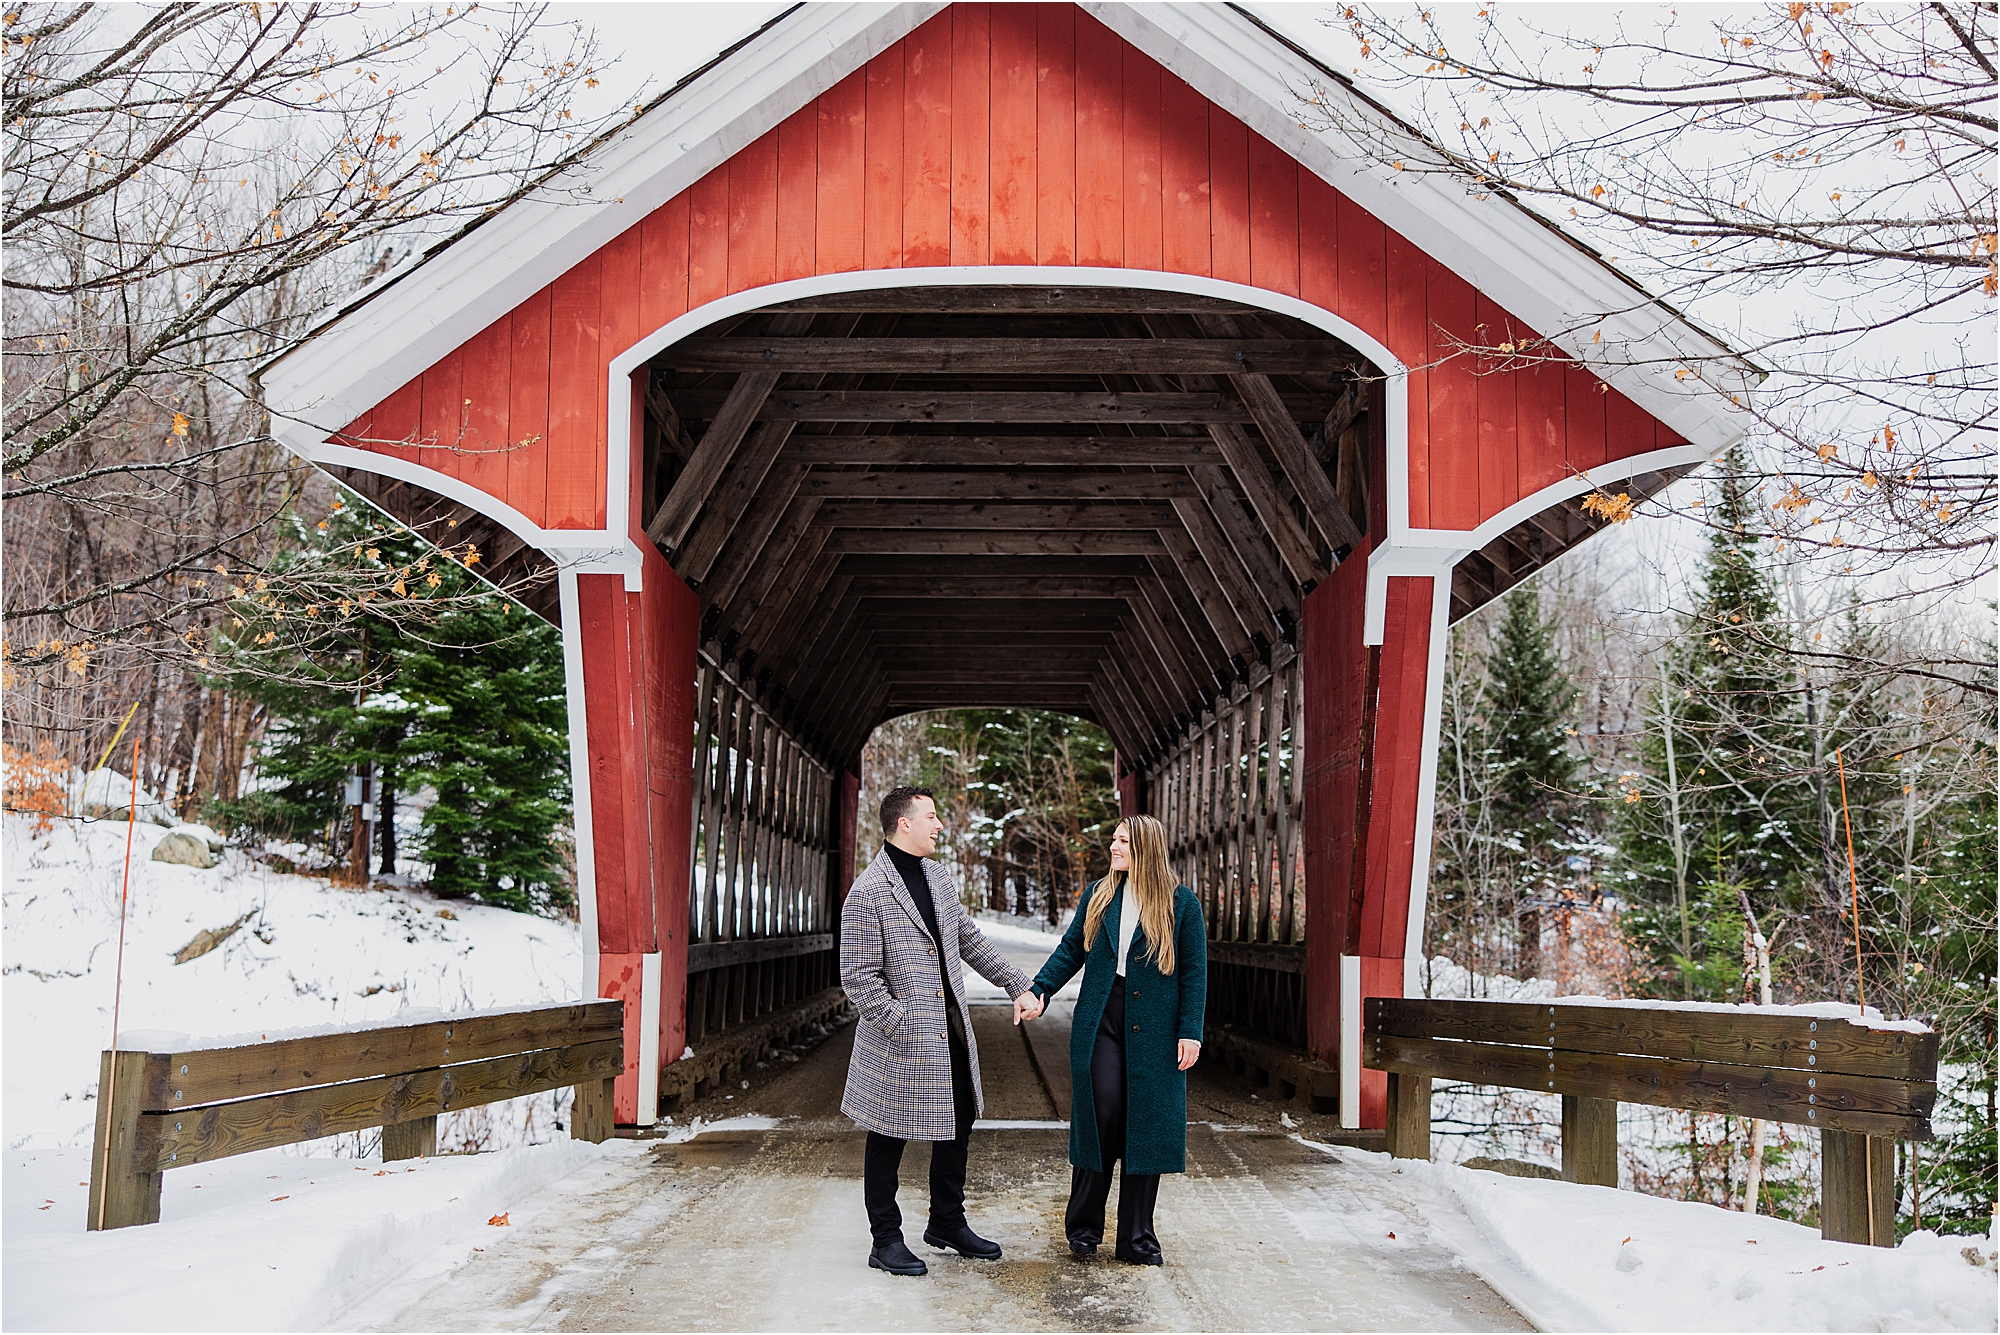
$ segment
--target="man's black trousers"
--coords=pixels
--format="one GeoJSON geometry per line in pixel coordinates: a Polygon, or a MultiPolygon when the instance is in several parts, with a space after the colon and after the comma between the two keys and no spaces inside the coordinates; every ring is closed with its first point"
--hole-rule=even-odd
{"type": "MultiPolygon", "coordinates": [[[[957,1135],[952,1141],[931,1142],[929,1229],[948,1232],[965,1224],[964,1197],[970,1136],[976,1113],[968,1050],[954,1023],[948,1031],[957,1135]]],[[[902,1217],[896,1200],[899,1168],[907,1141],[871,1131],[867,1135],[864,1166],[864,1199],[875,1246],[901,1238],[902,1217]]]]}

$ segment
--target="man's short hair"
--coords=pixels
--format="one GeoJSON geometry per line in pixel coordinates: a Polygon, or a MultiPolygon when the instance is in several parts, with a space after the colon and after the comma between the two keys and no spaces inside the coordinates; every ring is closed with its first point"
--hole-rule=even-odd
{"type": "Polygon", "coordinates": [[[908,814],[915,799],[921,797],[935,799],[935,792],[928,787],[906,785],[893,788],[881,801],[879,812],[885,838],[895,832],[899,820],[908,814]]]}

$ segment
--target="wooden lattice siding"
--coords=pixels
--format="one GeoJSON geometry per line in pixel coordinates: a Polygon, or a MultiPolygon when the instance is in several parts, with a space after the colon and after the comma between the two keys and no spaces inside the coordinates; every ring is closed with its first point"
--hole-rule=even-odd
{"type": "Polygon", "coordinates": [[[1184,882],[1200,896],[1211,939],[1222,942],[1293,944],[1304,940],[1302,774],[1293,740],[1302,733],[1302,702],[1300,658],[1281,648],[1269,675],[1204,715],[1148,776],[1154,813],[1168,828],[1171,861],[1184,882]]]}
{"type": "Polygon", "coordinates": [[[703,944],[763,937],[807,935],[829,931],[828,877],[833,775],[778,724],[734,676],[704,658],[699,669],[695,772],[695,857],[698,893],[690,897],[690,943],[703,944]]]}

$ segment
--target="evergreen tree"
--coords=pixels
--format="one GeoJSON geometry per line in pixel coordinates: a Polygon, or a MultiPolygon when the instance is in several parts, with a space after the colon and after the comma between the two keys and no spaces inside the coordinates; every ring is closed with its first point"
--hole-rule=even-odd
{"type": "Polygon", "coordinates": [[[397,674],[390,684],[397,695],[415,705],[395,752],[403,774],[433,787],[436,797],[424,814],[423,858],[430,866],[431,892],[448,897],[470,896],[522,910],[553,900],[567,901],[554,834],[566,818],[568,792],[567,716],[559,638],[554,628],[496,596],[490,603],[447,616],[428,635],[407,634],[398,648],[397,674]]]}
{"type": "MultiPolygon", "coordinates": [[[[2000,1200],[2000,1118],[1996,1118],[1996,1051],[2000,1051],[2000,1016],[1996,1016],[1996,988],[2000,988],[2000,951],[1996,951],[1996,846],[2000,846],[2000,820],[1991,783],[1956,807],[1944,829],[1933,871],[1920,887],[1912,927],[1931,963],[1918,974],[1926,1019],[1940,1032],[1939,1097],[1932,1119],[1939,1132],[1937,1141],[1920,1149],[1912,1205],[1920,1209],[1923,1224],[1941,1232],[1980,1233],[1992,1228],[1996,1198],[2000,1200]]],[[[1992,744],[1984,740],[1974,744],[1984,754],[1989,778],[1993,773],[1992,744]]]]}
{"type": "Polygon", "coordinates": [[[1491,823],[1504,844],[1514,885],[1519,974],[1525,977],[1543,972],[1541,949],[1543,910],[1566,898],[1575,880],[1565,865],[1577,842],[1572,831],[1576,761],[1569,744],[1569,722],[1577,694],[1555,651],[1552,622],[1544,618],[1535,586],[1513,589],[1505,599],[1502,619],[1483,663],[1486,679],[1483,761],[1490,768],[1491,823]]]}
{"type": "MultiPolygon", "coordinates": [[[[345,859],[353,831],[345,791],[348,775],[365,769],[385,797],[429,788],[414,856],[429,866],[431,891],[526,910],[564,907],[571,902],[559,841],[569,802],[564,683],[559,634],[469,572],[477,552],[447,553],[433,547],[344,494],[332,513],[312,529],[293,516],[288,561],[345,568],[353,575],[354,593],[335,606],[294,607],[282,597],[247,589],[230,640],[219,648],[222,682],[262,703],[271,719],[258,760],[263,785],[238,802],[217,805],[216,819],[322,848],[334,862],[345,859]]],[[[385,849],[393,849],[393,809],[381,809],[385,849]]]]}
{"type": "Polygon", "coordinates": [[[1663,661],[1659,688],[1650,692],[1647,731],[1639,748],[1641,771],[1629,786],[1620,842],[1634,933],[1671,993],[1733,1001],[1738,985],[1718,986],[1739,971],[1741,919],[1730,922],[1739,888],[1762,910],[1796,902],[1803,867],[1818,864],[1812,814],[1798,765],[1803,723],[1798,684],[1773,582],[1759,561],[1749,460],[1733,449],[1722,462],[1710,505],[1708,545],[1694,601],[1663,661]]]}
{"type": "Polygon", "coordinates": [[[1505,614],[1484,664],[1489,680],[1489,756],[1496,773],[1496,799],[1505,827],[1517,833],[1526,854],[1544,864],[1549,860],[1546,850],[1564,836],[1560,819],[1575,782],[1577,761],[1569,746],[1570,716],[1578,694],[1555,651],[1553,623],[1542,616],[1537,591],[1529,587],[1512,590],[1504,601],[1505,614]]]}
{"type": "Polygon", "coordinates": [[[1512,590],[1502,602],[1500,620],[1483,652],[1454,654],[1447,690],[1439,776],[1441,800],[1433,878],[1441,884],[1438,907],[1472,964],[1488,961],[1483,938],[1497,926],[1514,942],[1512,968],[1525,977],[1542,971],[1540,941],[1544,911],[1567,898],[1576,881],[1567,862],[1587,842],[1577,821],[1577,758],[1569,743],[1576,692],[1555,650],[1553,620],[1543,616],[1538,592],[1531,586],[1512,590]],[[1484,921],[1496,909],[1502,923],[1484,921]]]}

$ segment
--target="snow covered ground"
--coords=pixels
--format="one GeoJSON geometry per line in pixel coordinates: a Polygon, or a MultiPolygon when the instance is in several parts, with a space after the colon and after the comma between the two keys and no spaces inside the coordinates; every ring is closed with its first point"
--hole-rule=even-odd
{"type": "Polygon", "coordinates": [[[1913,1234],[1894,1250],[1824,1241],[1816,1229],[1694,1202],[1672,1201],[1623,1190],[1513,1177],[1446,1164],[1393,1160],[1384,1155],[1320,1147],[1365,1172],[1414,1178],[1418,1196],[1428,1199],[1427,1227],[1534,1323],[1547,1330],[1794,1331],[1928,1330],[1993,1331],[2000,1320],[1994,1239],[1913,1234]]]}
{"type": "MultiPolygon", "coordinates": [[[[120,1028],[145,1044],[315,1025],[383,1022],[410,1007],[452,1010],[573,999],[581,986],[580,943],[576,925],[488,907],[440,901],[413,890],[347,890],[318,877],[282,874],[230,848],[210,870],[150,861],[151,850],[171,830],[142,820],[134,829],[120,1028]],[[239,923],[241,927],[215,950],[177,966],[173,955],[201,930],[239,923]]],[[[62,819],[38,834],[30,817],[4,815],[4,1093],[0,1100],[0,1135],[9,1151],[89,1145],[100,1051],[110,1044],[124,822],[62,819]]],[[[447,1144],[499,1134],[491,1119],[475,1110],[440,1123],[447,1144]]],[[[509,1143],[550,1137],[553,1105],[543,1101],[540,1127],[517,1126],[509,1143]]],[[[507,1105],[518,1122],[534,1106],[507,1105]]]]}
{"type": "Polygon", "coordinates": [[[548,1144],[384,1165],[377,1160],[255,1153],[165,1174],[160,1224],[93,1233],[83,1231],[90,1148],[8,1150],[4,1159],[4,1289],[0,1289],[0,1323],[10,1330],[315,1330],[428,1256],[449,1253],[463,1257],[509,1228],[533,1222],[518,1209],[522,1200],[609,1155],[634,1151],[630,1141],[597,1146],[561,1138],[548,1144]]]}
{"type": "MultiPolygon", "coordinates": [[[[554,1130],[555,1106],[525,1100],[440,1125],[444,1142],[493,1151],[383,1166],[366,1135],[250,1155],[166,1174],[161,1224],[94,1235],[83,1231],[98,1052],[109,1038],[123,823],[61,820],[39,834],[28,817],[4,816],[4,1102],[0,1102],[0,1226],[6,1233],[0,1323],[9,1329],[316,1329],[335,1322],[363,1296],[501,1247],[573,1196],[631,1176],[610,1170],[643,1150],[635,1144],[579,1145],[554,1130]]],[[[1997,1322],[1992,1240],[1916,1235],[1892,1252],[1822,1242],[1812,1229],[1692,1203],[1337,1151],[1360,1175],[1391,1175],[1430,1204],[1426,1226],[1536,1322],[1550,1329],[1993,1330],[1997,1322]]],[[[122,1029],[202,1037],[387,1020],[404,1008],[466,1009],[566,999],[577,993],[580,945],[574,925],[397,890],[360,892],[269,869],[232,850],[210,871],[149,861],[166,827],[137,825],[127,933],[122,1029]],[[217,950],[177,966],[172,957],[197,931],[242,924],[217,950]]],[[[1028,925],[983,919],[980,929],[1011,946],[1053,950],[1057,938],[1028,925]]]]}

